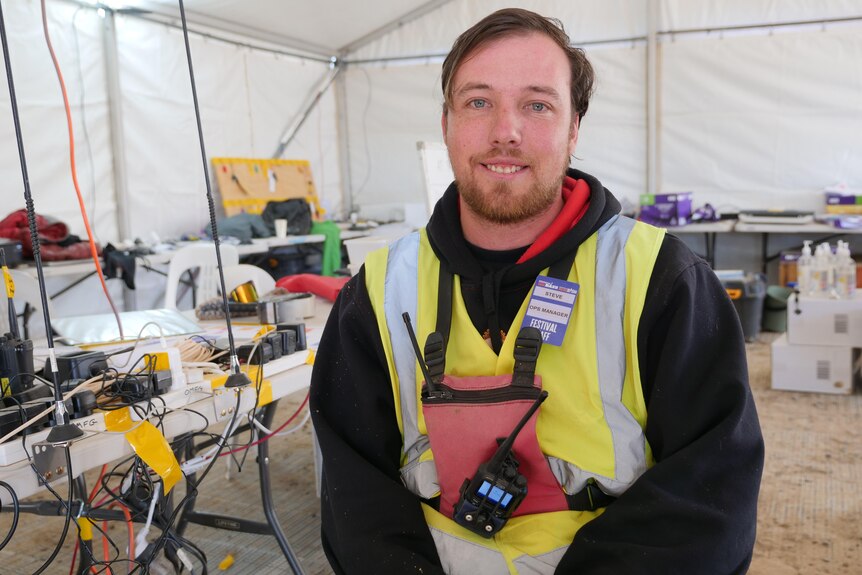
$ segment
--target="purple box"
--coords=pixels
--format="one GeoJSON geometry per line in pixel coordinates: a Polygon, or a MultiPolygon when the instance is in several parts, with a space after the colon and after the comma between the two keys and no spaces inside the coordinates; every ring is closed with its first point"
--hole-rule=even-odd
{"type": "Polygon", "coordinates": [[[862,195],[851,194],[827,191],[825,192],[827,205],[857,205],[862,204],[862,195]]]}
{"type": "Polygon", "coordinates": [[[692,211],[692,192],[683,192],[670,194],[641,194],[640,199],[641,209],[639,219],[648,223],[659,226],[683,226],[690,222],[692,211]]]}

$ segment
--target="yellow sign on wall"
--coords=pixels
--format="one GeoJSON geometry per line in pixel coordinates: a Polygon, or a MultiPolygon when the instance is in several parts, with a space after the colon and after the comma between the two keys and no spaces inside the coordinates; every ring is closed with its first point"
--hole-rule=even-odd
{"type": "Polygon", "coordinates": [[[299,160],[239,158],[212,158],[218,186],[226,217],[242,213],[260,214],[268,202],[300,198],[305,200],[311,205],[314,218],[318,219],[324,214],[313,182],[309,160],[299,160]]]}

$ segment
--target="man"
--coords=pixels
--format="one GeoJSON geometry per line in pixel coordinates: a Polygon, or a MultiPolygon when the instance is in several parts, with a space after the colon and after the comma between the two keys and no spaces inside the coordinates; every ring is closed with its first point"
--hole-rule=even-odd
{"type": "Polygon", "coordinates": [[[744,573],[750,561],[755,535],[756,504],[763,459],[763,443],[750,390],[741,328],[732,305],[709,267],[675,238],[654,227],[619,216],[620,204],[593,176],[568,168],[592,88],[593,72],[582,51],[571,48],[560,23],[521,9],[505,9],[490,15],[460,36],[443,65],[443,131],[456,179],[438,203],[426,228],[373,255],[340,294],[320,343],[311,390],[312,416],[323,455],[322,532],[324,549],[336,573],[658,573],[744,573]],[[539,386],[549,395],[515,440],[513,455],[522,465],[497,468],[511,481],[498,483],[524,499],[507,512],[508,498],[468,486],[482,464],[486,472],[497,445],[538,400],[539,386]],[[420,343],[435,330],[442,335],[425,349],[424,370],[414,354],[402,313],[407,311],[420,343]],[[537,331],[542,330],[538,358],[524,351],[537,331]]]}

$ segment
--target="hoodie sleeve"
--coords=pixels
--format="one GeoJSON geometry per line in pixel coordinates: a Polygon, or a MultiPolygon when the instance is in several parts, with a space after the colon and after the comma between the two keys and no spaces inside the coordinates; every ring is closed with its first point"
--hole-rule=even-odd
{"type": "Polygon", "coordinates": [[[341,574],[369,572],[443,574],[435,547],[418,499],[404,487],[400,479],[401,434],[397,425],[392,387],[374,312],[365,286],[364,269],[341,290],[328,320],[318,349],[311,382],[310,401],[313,422],[323,459],[323,476],[321,494],[322,541],[324,550],[335,572],[341,574]]]}
{"type": "Polygon", "coordinates": [[[556,570],[560,574],[660,574],[675,573],[719,575],[745,573],[751,559],[755,539],[756,507],[764,455],[763,441],[748,381],[744,339],[736,311],[713,271],[674,237],[665,238],[647,294],[647,306],[641,318],[638,339],[638,353],[647,407],[646,435],[656,463],[599,517],[581,528],[556,570]]]}

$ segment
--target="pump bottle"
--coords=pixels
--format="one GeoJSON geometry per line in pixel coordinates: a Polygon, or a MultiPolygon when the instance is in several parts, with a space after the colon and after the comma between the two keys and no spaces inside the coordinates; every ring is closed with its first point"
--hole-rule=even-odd
{"type": "Polygon", "coordinates": [[[813,271],[813,259],[810,240],[805,240],[802,254],[797,261],[797,284],[799,293],[808,296],[812,295],[814,288],[813,271]]]}

